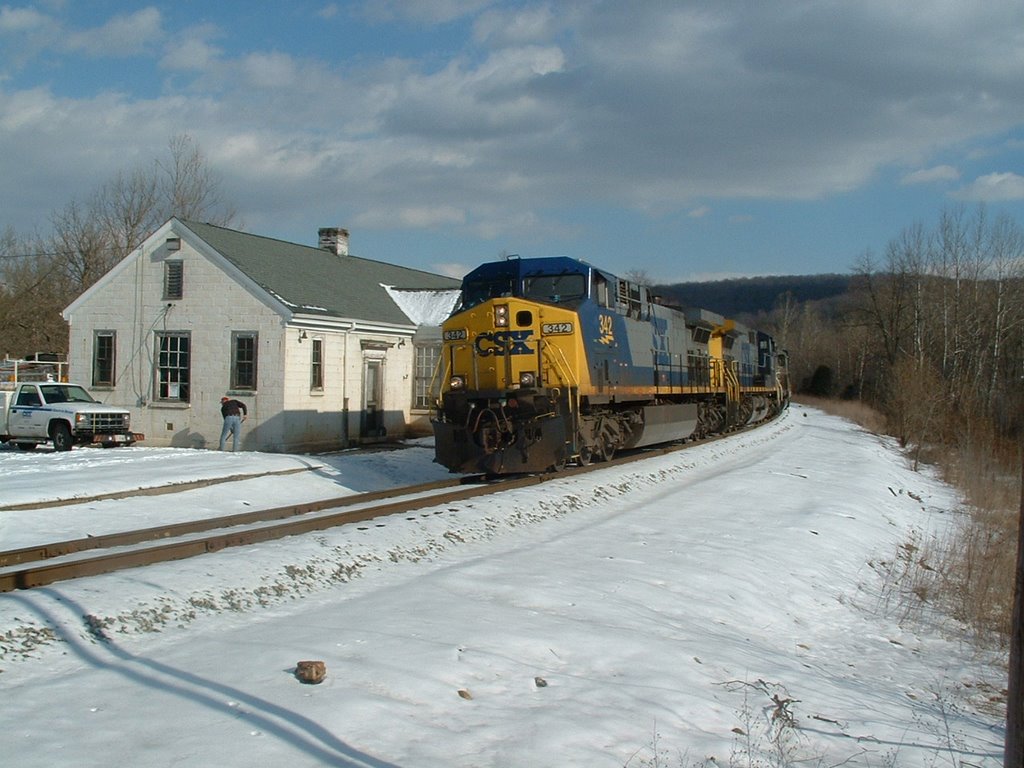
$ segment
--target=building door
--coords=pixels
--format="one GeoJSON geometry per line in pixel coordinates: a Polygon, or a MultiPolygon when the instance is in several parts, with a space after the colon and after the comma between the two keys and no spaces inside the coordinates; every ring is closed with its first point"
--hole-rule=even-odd
{"type": "Polygon", "coordinates": [[[385,436],[383,401],[383,361],[375,359],[366,359],[364,363],[362,420],[360,434],[361,438],[373,438],[385,436]]]}

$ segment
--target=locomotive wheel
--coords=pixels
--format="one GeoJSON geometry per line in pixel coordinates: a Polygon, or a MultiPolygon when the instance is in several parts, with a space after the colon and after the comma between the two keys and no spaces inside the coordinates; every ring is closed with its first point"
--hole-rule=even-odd
{"type": "Polygon", "coordinates": [[[614,458],[616,451],[615,445],[609,439],[604,439],[601,444],[598,454],[599,459],[606,462],[610,461],[614,458]]]}
{"type": "Polygon", "coordinates": [[[577,461],[579,466],[587,466],[591,464],[593,459],[593,455],[590,447],[583,445],[580,449],[577,461]]]}

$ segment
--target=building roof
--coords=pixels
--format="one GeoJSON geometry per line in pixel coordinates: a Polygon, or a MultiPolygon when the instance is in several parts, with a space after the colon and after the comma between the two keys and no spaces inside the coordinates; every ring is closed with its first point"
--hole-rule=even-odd
{"type": "Polygon", "coordinates": [[[399,325],[415,324],[415,320],[403,312],[384,286],[404,290],[450,291],[459,289],[459,280],[405,267],[348,255],[339,255],[326,249],[287,242],[204,223],[185,221],[179,222],[209,245],[257,284],[296,313],[360,319],[399,325]]]}

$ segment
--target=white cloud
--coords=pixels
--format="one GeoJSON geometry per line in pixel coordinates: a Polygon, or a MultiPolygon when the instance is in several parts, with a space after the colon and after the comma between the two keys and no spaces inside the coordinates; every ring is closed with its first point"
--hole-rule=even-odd
{"type": "Polygon", "coordinates": [[[901,180],[901,185],[908,185],[925,184],[944,181],[954,181],[960,179],[960,174],[957,169],[949,165],[940,165],[929,168],[921,169],[904,175],[901,180]]]}
{"type": "Polygon", "coordinates": [[[133,55],[141,52],[162,40],[161,15],[159,9],[148,7],[131,14],[114,16],[102,26],[68,34],[65,41],[66,48],[73,51],[81,51],[91,56],[101,57],[133,55]]]}
{"type": "Polygon", "coordinates": [[[271,53],[256,53],[245,57],[240,65],[250,85],[255,87],[269,89],[286,89],[294,87],[298,81],[298,68],[290,55],[277,52],[271,53]]]}
{"type": "Polygon", "coordinates": [[[222,55],[223,51],[210,43],[210,39],[219,35],[218,29],[211,25],[201,25],[185,31],[166,47],[166,53],[159,64],[168,70],[203,72],[209,70],[222,55]]]}
{"type": "Polygon", "coordinates": [[[970,184],[957,191],[952,195],[957,199],[977,201],[1001,201],[1024,200],[1024,176],[1009,172],[1003,173],[993,173],[981,176],[976,179],[970,184]]]}
{"type": "Polygon", "coordinates": [[[333,18],[338,14],[339,10],[337,3],[332,2],[326,5],[317,11],[316,15],[320,18],[327,20],[333,18]]]}
{"type": "Polygon", "coordinates": [[[437,273],[449,277],[460,279],[473,269],[476,265],[469,266],[463,263],[451,262],[440,262],[431,264],[430,268],[437,273]]]}
{"type": "Polygon", "coordinates": [[[550,40],[559,25],[550,7],[542,6],[534,8],[517,8],[511,11],[500,9],[489,10],[481,15],[474,24],[474,39],[479,43],[492,43],[510,45],[534,44],[550,40]]]}
{"type": "MultiPolygon", "coordinates": [[[[379,19],[401,19],[399,38],[408,32],[405,21],[437,25],[411,50],[388,48],[389,29],[346,16],[345,35],[380,31],[380,47],[364,46],[350,59],[344,45],[304,49],[262,47],[228,25],[174,27],[152,6],[67,35],[72,47],[93,54],[137,51],[143,42],[158,53],[165,78],[142,98],[55,98],[46,90],[16,89],[0,50],[0,152],[9,174],[39,195],[28,206],[18,184],[0,196],[0,207],[17,228],[91,188],[136,157],[152,158],[181,130],[196,137],[242,211],[261,221],[344,215],[355,227],[444,227],[490,239],[514,235],[513,248],[527,238],[575,238],[589,226],[575,218],[560,223],[561,212],[575,205],[697,218],[724,210],[720,199],[811,200],[853,190],[876,179],[883,167],[920,168],[902,179],[907,184],[954,180],[953,165],[928,166],[929,158],[977,149],[988,136],[1010,134],[1024,124],[1024,106],[1017,93],[1024,66],[1015,46],[1019,0],[960,7],[956,16],[899,12],[889,4],[719,3],[700,7],[671,3],[502,4],[483,0],[374,0],[379,19]]],[[[74,58],[56,50],[55,20],[0,7],[0,30],[35,26],[52,56],[46,65],[74,67],[74,58]]],[[[1020,176],[993,174],[961,190],[971,196],[1015,195],[1020,176]]],[[[354,6],[320,1],[314,8],[349,14],[354,6]]]]}
{"type": "Polygon", "coordinates": [[[0,32],[10,32],[20,34],[38,29],[51,23],[51,19],[32,8],[14,8],[4,5],[0,10],[0,32]]]}
{"type": "Polygon", "coordinates": [[[392,228],[427,229],[443,225],[465,223],[466,215],[464,210],[451,206],[430,206],[424,205],[403,207],[395,209],[377,208],[358,214],[353,221],[356,227],[392,228]]]}
{"type": "Polygon", "coordinates": [[[32,132],[41,128],[48,116],[59,114],[56,101],[46,89],[37,88],[7,95],[0,103],[0,129],[5,133],[17,133],[23,131],[32,132]]]}
{"type": "Polygon", "coordinates": [[[365,0],[361,7],[362,13],[368,18],[375,21],[407,20],[417,22],[433,24],[443,24],[470,15],[489,5],[494,0],[365,0]]]}

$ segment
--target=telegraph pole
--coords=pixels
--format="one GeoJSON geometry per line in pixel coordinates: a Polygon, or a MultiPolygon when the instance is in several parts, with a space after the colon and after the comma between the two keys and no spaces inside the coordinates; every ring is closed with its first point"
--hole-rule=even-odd
{"type": "Polygon", "coordinates": [[[1018,534],[1015,585],[1012,618],[1008,684],[1006,733],[1004,747],[1004,768],[1022,768],[1024,764],[1024,442],[1022,442],[1021,458],[1022,462],[1020,516],[1018,522],[1018,534]]]}

